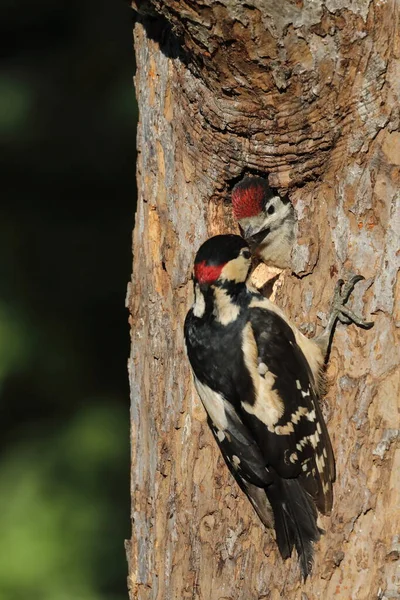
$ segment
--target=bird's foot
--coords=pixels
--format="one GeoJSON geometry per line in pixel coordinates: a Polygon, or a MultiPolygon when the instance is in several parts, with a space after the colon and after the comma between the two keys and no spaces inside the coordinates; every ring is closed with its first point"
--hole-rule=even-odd
{"type": "Polygon", "coordinates": [[[342,323],[347,325],[353,323],[365,329],[369,329],[375,324],[365,320],[360,316],[346,306],[345,306],[357,282],[364,280],[364,276],[358,275],[354,276],[346,283],[341,279],[336,283],[332,305],[327,324],[323,332],[313,340],[320,346],[326,356],[337,319],[342,323]]]}

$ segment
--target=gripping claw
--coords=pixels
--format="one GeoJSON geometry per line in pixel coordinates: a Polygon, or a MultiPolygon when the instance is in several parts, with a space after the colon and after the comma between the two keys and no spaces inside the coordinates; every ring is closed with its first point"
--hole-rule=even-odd
{"type": "Polygon", "coordinates": [[[347,307],[345,305],[354,289],[356,283],[365,279],[362,275],[354,275],[346,284],[343,279],[339,279],[335,287],[331,311],[329,316],[328,323],[322,334],[314,339],[317,344],[321,347],[326,354],[328,351],[329,345],[335,325],[338,319],[342,323],[348,325],[353,323],[362,328],[369,329],[375,324],[373,322],[367,321],[347,307]]]}

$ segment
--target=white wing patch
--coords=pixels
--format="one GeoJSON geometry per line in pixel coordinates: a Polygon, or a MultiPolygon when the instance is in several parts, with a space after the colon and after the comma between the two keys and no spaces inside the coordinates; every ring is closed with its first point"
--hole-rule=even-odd
{"type": "Polygon", "coordinates": [[[238,468],[241,462],[239,457],[235,455],[232,455],[232,463],[235,468],[238,468]]]}
{"type": "Polygon", "coordinates": [[[261,376],[265,376],[265,375],[269,369],[265,363],[261,362],[258,366],[258,372],[261,376]]]}
{"type": "Polygon", "coordinates": [[[322,474],[324,470],[325,462],[325,460],[323,456],[318,456],[316,453],[315,458],[315,459],[318,471],[322,474]]]}
{"type": "Polygon", "coordinates": [[[292,414],[290,418],[290,422],[297,424],[300,420],[301,417],[307,415],[308,411],[309,410],[305,407],[299,407],[296,412],[292,414]]]}
{"type": "Polygon", "coordinates": [[[221,430],[217,430],[217,431],[216,435],[219,441],[222,442],[225,438],[226,437],[223,431],[221,430]]]}
{"type": "Polygon", "coordinates": [[[252,379],[255,391],[255,401],[254,405],[242,401],[242,407],[247,413],[252,414],[265,424],[270,431],[274,431],[274,426],[284,413],[284,405],[279,396],[276,390],[272,390],[275,380],[275,376],[267,369],[262,377],[258,365],[258,351],[251,323],[247,323],[243,330],[242,339],[242,347],[245,363],[252,379]]]}
{"type": "Polygon", "coordinates": [[[314,408],[312,411],[307,413],[307,418],[310,422],[314,422],[316,419],[316,413],[314,408]]]}
{"type": "Polygon", "coordinates": [[[308,437],[313,448],[316,449],[317,449],[319,442],[320,438],[318,432],[316,431],[315,433],[309,436],[308,437]]]}

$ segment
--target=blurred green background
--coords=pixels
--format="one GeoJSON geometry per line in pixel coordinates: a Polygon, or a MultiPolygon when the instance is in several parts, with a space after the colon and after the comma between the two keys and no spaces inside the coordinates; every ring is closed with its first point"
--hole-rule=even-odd
{"type": "Polygon", "coordinates": [[[129,352],[129,330],[124,300],[131,269],[131,238],[136,200],[135,175],[135,125],[137,117],[133,88],[132,12],[124,0],[68,0],[0,0],[1,67],[0,78],[0,152],[1,170],[0,245],[0,600],[125,600],[127,568],[123,541],[130,536],[129,503],[129,395],[126,365],[129,352]]]}

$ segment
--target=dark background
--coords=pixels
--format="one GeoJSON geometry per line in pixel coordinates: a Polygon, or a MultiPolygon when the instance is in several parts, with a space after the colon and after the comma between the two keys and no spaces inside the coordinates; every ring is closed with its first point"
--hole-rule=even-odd
{"type": "Polygon", "coordinates": [[[129,353],[129,330],[124,300],[131,269],[131,238],[136,200],[135,175],[135,125],[137,117],[133,86],[132,10],[124,0],[68,0],[0,0],[1,67],[0,80],[0,150],[1,172],[0,231],[0,594],[1,600],[126,600],[127,569],[123,541],[130,536],[129,505],[129,395],[126,365],[129,353]]]}

